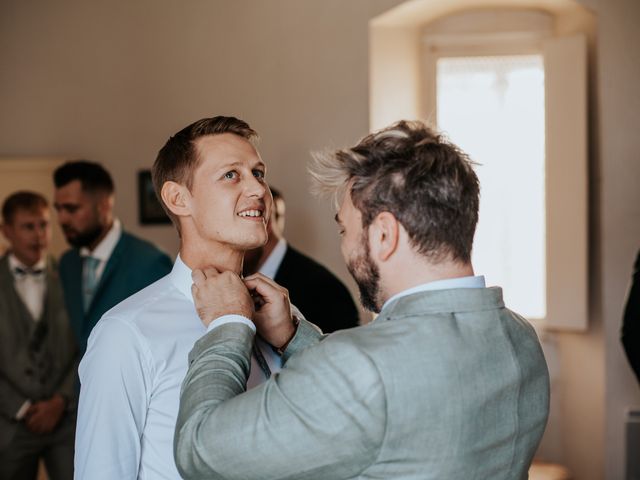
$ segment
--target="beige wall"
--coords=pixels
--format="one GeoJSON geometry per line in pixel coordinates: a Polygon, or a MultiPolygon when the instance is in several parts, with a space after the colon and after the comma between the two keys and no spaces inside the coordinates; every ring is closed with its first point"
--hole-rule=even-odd
{"type": "MultiPolygon", "coordinates": [[[[339,254],[330,206],[309,196],[305,170],[309,150],[349,144],[368,131],[368,20],[401,0],[194,0],[187,2],[152,0],[93,2],[74,0],[3,0],[0,11],[0,156],[45,156],[86,157],[103,162],[113,172],[118,188],[117,212],[129,229],[158,243],[173,254],[179,245],[170,227],[140,227],[137,223],[136,170],[149,167],[167,136],[194,119],[213,114],[236,114],[247,120],[262,133],[261,151],[270,168],[269,180],[282,189],[288,200],[288,236],[293,243],[320,259],[347,280],[339,254]]],[[[622,306],[635,253],[640,246],[640,137],[636,131],[640,121],[640,95],[636,92],[640,71],[638,54],[640,9],[638,0],[580,0],[597,14],[598,31],[592,76],[590,259],[590,328],[587,334],[561,334],[563,443],[557,450],[579,479],[623,478],[624,408],[640,404],[640,392],[624,358],[618,338],[622,306]]]]}
{"type": "Polygon", "coordinates": [[[633,262],[640,243],[640,139],[636,128],[640,123],[640,98],[637,87],[640,76],[640,55],[636,47],[640,42],[640,32],[637,27],[640,17],[640,3],[635,0],[583,0],[584,4],[593,8],[598,16],[597,63],[598,123],[595,127],[596,145],[599,158],[593,169],[593,226],[592,230],[594,274],[599,281],[594,289],[594,317],[600,323],[602,330],[599,341],[605,352],[605,403],[604,420],[605,470],[609,480],[624,478],[624,417],[626,409],[631,406],[640,407],[640,389],[630,370],[619,341],[620,320],[633,262]]]}
{"type": "Polygon", "coordinates": [[[104,163],[114,175],[117,189],[117,213],[129,230],[155,241],[173,255],[179,245],[172,227],[140,227],[137,222],[136,170],[150,167],[157,152],[169,135],[196,119],[217,114],[238,115],[261,132],[261,152],[269,167],[268,180],[284,192],[288,207],[287,235],[292,243],[326,263],[355,289],[341,261],[331,206],[309,195],[306,168],[310,150],[349,144],[368,132],[368,20],[398,0],[271,0],[267,2],[244,0],[196,0],[185,2],[154,0],[87,2],[82,0],[34,1],[4,0],[0,5],[0,156],[40,156],[85,157],[104,163]]]}

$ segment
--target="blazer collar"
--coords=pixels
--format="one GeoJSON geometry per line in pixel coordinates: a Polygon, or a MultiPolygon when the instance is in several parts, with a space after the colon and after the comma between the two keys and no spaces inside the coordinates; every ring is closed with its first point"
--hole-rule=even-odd
{"type": "Polygon", "coordinates": [[[492,287],[488,288],[459,288],[442,290],[424,291],[401,297],[385,305],[377,318],[388,320],[396,317],[409,316],[417,314],[458,313],[467,312],[492,310],[506,307],[504,306],[501,287],[492,287]]]}

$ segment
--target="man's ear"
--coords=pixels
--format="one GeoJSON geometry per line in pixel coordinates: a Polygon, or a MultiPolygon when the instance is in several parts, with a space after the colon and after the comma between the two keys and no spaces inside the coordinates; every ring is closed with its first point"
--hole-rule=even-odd
{"type": "Polygon", "coordinates": [[[161,191],[161,197],[164,203],[171,212],[177,216],[186,216],[190,215],[189,194],[188,189],[184,186],[178,183],[171,181],[166,181],[163,185],[161,191]]]}
{"type": "Polygon", "coordinates": [[[400,226],[398,221],[392,213],[384,211],[378,214],[369,227],[369,238],[371,255],[379,261],[385,261],[389,259],[398,248],[400,226]]]}
{"type": "Polygon", "coordinates": [[[97,208],[103,217],[111,214],[113,210],[115,199],[114,195],[101,192],[94,193],[98,197],[94,197],[97,204],[97,208]]]}
{"type": "Polygon", "coordinates": [[[0,224],[0,230],[5,237],[11,242],[13,241],[13,231],[10,225],[8,225],[4,223],[0,224]]]}

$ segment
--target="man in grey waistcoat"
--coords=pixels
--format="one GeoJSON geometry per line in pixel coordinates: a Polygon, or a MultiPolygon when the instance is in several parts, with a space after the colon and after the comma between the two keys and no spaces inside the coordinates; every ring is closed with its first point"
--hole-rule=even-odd
{"type": "Polygon", "coordinates": [[[34,192],[21,191],[10,195],[2,206],[2,231],[10,243],[10,251],[0,259],[0,478],[8,480],[36,480],[39,459],[43,458],[50,480],[69,480],[73,478],[73,457],[75,422],[75,379],[77,368],[77,349],[66,311],[55,262],[45,254],[51,238],[49,207],[45,198],[34,192]]]}

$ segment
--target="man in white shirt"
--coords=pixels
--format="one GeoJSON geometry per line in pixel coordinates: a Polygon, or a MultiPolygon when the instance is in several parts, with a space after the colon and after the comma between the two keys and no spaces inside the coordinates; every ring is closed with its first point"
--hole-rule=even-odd
{"type": "MultiPolygon", "coordinates": [[[[76,479],[180,479],[172,456],[173,437],[179,402],[179,389],[187,369],[187,355],[194,342],[206,332],[196,312],[191,293],[192,269],[213,268],[240,274],[245,250],[264,244],[267,240],[266,225],[272,201],[265,179],[266,168],[253,144],[256,134],[246,122],[232,117],[214,117],[195,122],[171,137],[160,151],[153,167],[154,185],[164,207],[178,230],[181,240],[180,251],[172,270],[168,275],[129,298],[105,314],[95,327],[89,339],[87,352],[80,365],[81,390],[75,456],[76,479]]],[[[252,366],[247,387],[259,384],[280,368],[280,357],[265,343],[258,339],[252,346],[252,366]]]]}
{"type": "Polygon", "coordinates": [[[11,195],[5,200],[2,210],[2,231],[10,244],[10,251],[0,259],[0,479],[35,480],[40,458],[44,461],[49,477],[53,480],[70,480],[73,476],[73,450],[75,419],[75,392],[74,383],[77,365],[77,348],[64,306],[63,296],[54,260],[45,256],[51,236],[49,207],[45,198],[36,192],[20,191],[11,195]]]}
{"type": "Polygon", "coordinates": [[[183,477],[232,480],[391,479],[413,480],[524,479],[545,427],[549,405],[549,382],[546,364],[535,331],[523,318],[505,308],[500,287],[485,288],[483,277],[475,276],[470,254],[478,216],[479,184],[470,160],[455,146],[419,122],[402,122],[366,136],[356,146],[319,157],[313,173],[319,188],[335,193],[340,207],[336,216],[344,259],[359,287],[363,306],[379,314],[373,323],[323,336],[292,314],[285,290],[261,274],[244,279],[211,269],[194,273],[194,295],[199,314],[209,330],[194,346],[182,390],[175,445],[176,462],[183,477]],[[247,377],[249,349],[256,331],[283,354],[284,370],[259,387],[240,395],[247,377]],[[246,318],[243,323],[234,320],[239,312],[246,318]]]}

